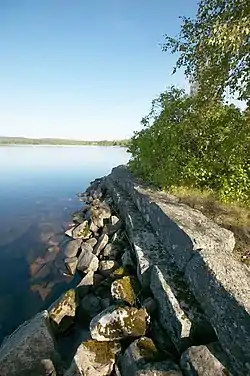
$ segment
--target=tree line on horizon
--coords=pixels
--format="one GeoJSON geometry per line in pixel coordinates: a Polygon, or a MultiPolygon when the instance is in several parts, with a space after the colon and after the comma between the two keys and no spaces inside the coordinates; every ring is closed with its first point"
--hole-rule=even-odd
{"type": "Polygon", "coordinates": [[[108,146],[113,146],[128,147],[129,145],[130,140],[129,139],[119,140],[104,140],[94,141],[74,140],[64,139],[48,138],[44,138],[36,139],[21,137],[0,137],[0,145],[77,145],[75,146],[80,145],[78,146],[84,145],[89,146],[87,145],[108,146]]]}

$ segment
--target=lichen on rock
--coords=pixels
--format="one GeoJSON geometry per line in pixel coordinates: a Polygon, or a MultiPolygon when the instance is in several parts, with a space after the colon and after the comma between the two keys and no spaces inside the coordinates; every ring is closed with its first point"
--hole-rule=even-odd
{"type": "Polygon", "coordinates": [[[90,325],[90,329],[91,337],[99,341],[108,341],[119,340],[123,338],[130,337],[137,337],[145,335],[149,318],[149,317],[145,309],[137,309],[132,307],[120,306],[111,306],[92,319],[90,325]]]}
{"type": "Polygon", "coordinates": [[[69,290],[52,305],[48,312],[49,312],[49,316],[52,326],[56,331],[63,332],[68,331],[69,327],[73,325],[75,316],[76,308],[76,303],[75,290],[71,289],[72,290],[69,290]]]}
{"type": "Polygon", "coordinates": [[[88,341],[84,342],[79,346],[69,369],[66,371],[65,376],[73,376],[77,375],[86,376],[109,376],[112,372],[115,363],[115,359],[116,355],[121,349],[120,344],[116,342],[100,342],[93,340],[88,341]]]}
{"type": "Polygon", "coordinates": [[[122,300],[132,305],[134,304],[136,300],[136,296],[135,289],[134,287],[135,283],[134,279],[129,276],[124,276],[124,277],[113,282],[111,286],[111,293],[113,298],[117,300],[122,300]]]}

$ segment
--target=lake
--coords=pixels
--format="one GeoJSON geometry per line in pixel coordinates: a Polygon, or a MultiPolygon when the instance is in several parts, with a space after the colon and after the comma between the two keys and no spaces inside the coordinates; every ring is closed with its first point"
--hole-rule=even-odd
{"type": "Polygon", "coordinates": [[[64,275],[64,269],[62,251],[65,241],[64,232],[71,220],[70,214],[82,207],[75,194],[84,191],[91,180],[109,173],[114,166],[127,163],[129,155],[124,148],[91,146],[75,147],[27,146],[5,146],[0,148],[0,167],[1,171],[0,186],[0,342],[19,325],[37,312],[49,306],[62,292],[75,285],[79,276],[71,277],[64,275]]]}

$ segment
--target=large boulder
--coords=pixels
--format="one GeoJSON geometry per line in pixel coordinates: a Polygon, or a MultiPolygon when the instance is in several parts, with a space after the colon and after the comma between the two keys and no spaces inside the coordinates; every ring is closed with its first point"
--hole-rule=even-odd
{"type": "Polygon", "coordinates": [[[114,281],[111,286],[111,292],[113,299],[117,300],[121,300],[126,302],[132,305],[136,302],[136,295],[134,287],[135,283],[133,279],[129,276],[126,276],[122,278],[114,281]]]}
{"type": "Polygon", "coordinates": [[[181,356],[180,365],[184,375],[187,376],[230,376],[230,374],[223,363],[225,363],[225,356],[223,352],[218,343],[213,343],[206,346],[205,345],[199,346],[193,346],[186,350],[181,356]]]}
{"type": "Polygon", "coordinates": [[[120,351],[120,347],[119,343],[113,342],[100,342],[92,340],[88,340],[90,341],[83,342],[78,348],[70,367],[64,376],[109,376],[112,372],[115,362],[116,354],[120,351]]]}
{"type": "Polygon", "coordinates": [[[145,335],[149,318],[147,313],[145,309],[138,309],[130,307],[122,306],[111,306],[92,319],[90,325],[90,329],[91,337],[99,341],[113,341],[122,339],[128,337],[137,337],[145,335]]]}
{"type": "Polygon", "coordinates": [[[56,333],[65,333],[74,325],[75,319],[76,307],[76,303],[75,290],[69,290],[52,305],[49,309],[49,316],[51,324],[56,333]]]}
{"type": "Polygon", "coordinates": [[[133,342],[126,350],[120,362],[121,375],[124,376],[130,375],[131,376],[140,376],[144,375],[151,376],[181,376],[182,374],[179,368],[173,361],[169,360],[160,362],[160,355],[152,340],[150,338],[143,337],[133,342]]]}
{"type": "Polygon", "coordinates": [[[60,360],[51,332],[48,318],[49,316],[47,311],[43,311],[28,321],[23,324],[11,335],[4,341],[0,349],[0,372],[1,376],[44,376],[44,368],[41,361],[44,359],[53,359],[54,364],[58,364],[60,360]]]}

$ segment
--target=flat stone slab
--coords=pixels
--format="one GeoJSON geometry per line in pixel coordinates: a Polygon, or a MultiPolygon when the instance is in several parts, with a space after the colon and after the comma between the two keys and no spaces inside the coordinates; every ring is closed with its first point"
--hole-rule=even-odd
{"type": "Polygon", "coordinates": [[[140,183],[129,171],[126,166],[120,166],[112,170],[106,181],[111,181],[123,191],[137,207],[138,211],[149,224],[165,248],[169,252],[181,274],[183,274],[190,289],[202,308],[208,320],[216,332],[219,342],[231,360],[231,371],[237,375],[245,375],[250,374],[250,298],[249,294],[250,288],[250,271],[246,266],[234,260],[232,253],[235,243],[234,235],[229,231],[219,226],[199,212],[183,204],[176,198],[148,188],[140,183]]]}

